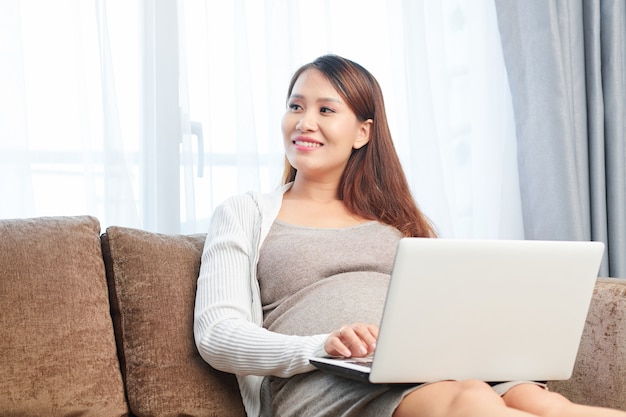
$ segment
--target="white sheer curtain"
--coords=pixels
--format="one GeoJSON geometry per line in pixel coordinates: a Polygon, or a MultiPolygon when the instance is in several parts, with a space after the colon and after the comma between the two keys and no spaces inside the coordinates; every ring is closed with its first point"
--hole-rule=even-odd
{"type": "Polygon", "coordinates": [[[166,232],[205,232],[214,207],[230,195],[251,189],[269,191],[278,185],[282,168],[280,124],[289,76],[298,66],[326,53],[337,53],[361,63],[377,77],[384,91],[392,132],[417,200],[445,237],[497,238],[523,238],[512,111],[492,0],[471,1],[463,0],[355,0],[333,1],[305,0],[237,0],[219,3],[206,0],[84,1],[4,0],[0,8],[0,51],[10,65],[0,65],[2,90],[10,93],[0,95],[0,144],[2,177],[0,217],[78,214],[95,214],[105,226],[115,224],[166,232]]]}
{"type": "Polygon", "coordinates": [[[437,225],[443,237],[523,238],[519,194],[512,109],[492,1],[435,0],[413,1],[346,0],[342,1],[240,1],[214,3],[196,0],[182,3],[183,29],[189,91],[189,117],[202,123],[209,160],[203,178],[195,178],[195,193],[196,218],[187,220],[205,225],[211,207],[231,194],[251,189],[269,190],[277,185],[282,167],[282,144],[279,126],[284,107],[287,83],[292,72],[300,65],[326,53],[337,53],[361,63],[377,77],[384,91],[392,132],[419,204],[437,225]]]}
{"type": "Polygon", "coordinates": [[[103,222],[140,226],[140,142],[139,71],[139,10],[136,4],[63,0],[53,1],[3,0],[0,4],[0,92],[0,175],[0,218],[88,214],[96,216],[103,222]],[[123,26],[123,31],[109,29],[123,26]]]}

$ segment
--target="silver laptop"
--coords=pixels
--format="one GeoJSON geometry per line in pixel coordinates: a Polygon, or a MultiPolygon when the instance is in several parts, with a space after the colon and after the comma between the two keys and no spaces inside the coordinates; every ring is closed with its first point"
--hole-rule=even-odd
{"type": "Polygon", "coordinates": [[[373,383],[416,383],[452,379],[456,380],[473,379],[489,381],[531,380],[542,381],[567,379],[571,376],[605,245],[599,242],[514,241],[494,240],[490,241],[416,238],[404,238],[399,242],[381,323],[374,357],[365,359],[311,358],[311,363],[320,369],[373,383]]]}

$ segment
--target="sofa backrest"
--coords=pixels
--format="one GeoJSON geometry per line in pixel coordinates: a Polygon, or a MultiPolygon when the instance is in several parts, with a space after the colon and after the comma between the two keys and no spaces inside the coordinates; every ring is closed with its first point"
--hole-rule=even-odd
{"type": "Polygon", "coordinates": [[[98,219],[88,216],[0,220],[0,414],[19,416],[174,416],[245,416],[234,376],[214,370],[200,358],[193,339],[193,308],[204,235],[184,236],[162,235],[129,228],[111,227],[102,236],[98,219]]]}
{"type": "Polygon", "coordinates": [[[193,334],[193,311],[196,287],[205,235],[166,235],[120,227],[108,227],[102,238],[103,250],[111,296],[112,314],[130,408],[135,415],[166,416],[176,415],[195,416],[245,416],[237,384],[233,375],[215,371],[201,358],[195,346],[193,334]]]}
{"type": "Polygon", "coordinates": [[[26,416],[124,416],[128,413],[111,320],[104,265],[101,254],[99,221],[92,217],[67,217],[12,220],[0,220],[0,409],[3,415],[26,416]]]}

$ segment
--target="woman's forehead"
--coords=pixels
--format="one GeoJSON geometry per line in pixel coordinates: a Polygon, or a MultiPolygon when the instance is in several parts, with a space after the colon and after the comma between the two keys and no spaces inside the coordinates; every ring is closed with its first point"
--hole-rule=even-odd
{"type": "Polygon", "coordinates": [[[316,69],[312,68],[306,70],[298,76],[292,90],[292,94],[302,94],[302,92],[306,92],[310,94],[313,94],[317,92],[321,95],[327,95],[331,93],[331,97],[335,97],[336,99],[340,99],[339,93],[336,90],[332,84],[324,74],[316,69]]]}

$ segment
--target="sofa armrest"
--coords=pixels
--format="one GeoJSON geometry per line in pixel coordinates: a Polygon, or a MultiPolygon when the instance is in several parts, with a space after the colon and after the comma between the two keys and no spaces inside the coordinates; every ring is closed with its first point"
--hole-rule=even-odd
{"type": "Polygon", "coordinates": [[[600,278],[597,282],[580,345],[576,363],[572,377],[566,381],[551,381],[549,385],[550,389],[563,394],[573,401],[584,404],[608,407],[626,410],[626,279],[610,278],[600,278]]]}

